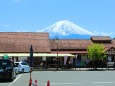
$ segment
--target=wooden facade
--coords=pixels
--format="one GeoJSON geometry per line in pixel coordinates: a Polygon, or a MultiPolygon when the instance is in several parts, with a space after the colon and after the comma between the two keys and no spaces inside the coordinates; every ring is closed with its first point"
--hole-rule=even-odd
{"type": "MultiPolygon", "coordinates": [[[[106,50],[106,54],[108,55],[108,58],[115,62],[115,39],[112,39],[108,36],[93,36],[89,39],[58,39],[59,40],[51,39],[50,40],[49,35],[50,34],[46,33],[30,32],[0,32],[0,50],[1,58],[3,54],[13,54],[17,53],[17,54],[23,53],[27,54],[29,53],[29,49],[32,44],[34,52],[35,53],[39,53],[56,54],[71,54],[76,56],[77,55],[82,59],[88,58],[87,57],[87,47],[93,43],[99,43],[103,44],[106,50]]],[[[58,57],[56,56],[52,57],[52,56],[47,58],[42,56],[35,56],[35,64],[40,64],[38,63],[44,59],[42,58],[45,58],[48,60],[51,59],[51,61],[55,61],[54,57],[58,57]],[[38,60],[40,61],[37,61],[38,60]]],[[[26,57],[22,54],[22,56],[11,56],[13,59],[16,58],[16,61],[20,59],[18,58],[24,57],[26,57]]],[[[29,58],[29,56],[25,56],[27,57],[25,58],[29,58]]]]}

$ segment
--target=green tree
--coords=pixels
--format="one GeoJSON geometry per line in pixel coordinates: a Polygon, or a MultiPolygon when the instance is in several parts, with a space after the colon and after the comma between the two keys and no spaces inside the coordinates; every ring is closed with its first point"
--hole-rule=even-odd
{"type": "Polygon", "coordinates": [[[106,56],[105,53],[105,49],[103,45],[104,44],[100,44],[94,43],[90,45],[89,45],[87,49],[88,55],[88,56],[90,59],[90,60],[96,64],[95,67],[96,68],[98,63],[103,60],[106,56]]]}

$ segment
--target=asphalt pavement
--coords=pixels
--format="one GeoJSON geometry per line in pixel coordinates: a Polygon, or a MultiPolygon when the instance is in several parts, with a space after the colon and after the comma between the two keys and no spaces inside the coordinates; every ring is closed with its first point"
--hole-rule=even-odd
{"type": "MultiPolygon", "coordinates": [[[[73,71],[69,70],[71,71],[33,71],[31,74],[32,79],[32,83],[35,84],[35,80],[37,80],[37,82],[38,86],[47,86],[48,79],[50,82],[50,86],[115,86],[115,71],[73,71]]],[[[11,82],[5,82],[1,81],[3,82],[0,81],[0,86],[29,86],[30,74],[31,73],[26,73],[22,74],[18,74],[15,80],[11,82]]]]}

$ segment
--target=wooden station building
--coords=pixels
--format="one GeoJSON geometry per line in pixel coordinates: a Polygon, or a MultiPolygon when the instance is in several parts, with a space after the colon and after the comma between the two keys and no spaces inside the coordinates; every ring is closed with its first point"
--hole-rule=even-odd
{"type": "Polygon", "coordinates": [[[30,46],[32,45],[33,47],[34,65],[37,65],[46,60],[47,64],[55,64],[55,61],[57,57],[61,60],[60,63],[60,64],[64,64],[64,56],[65,58],[70,57],[73,61],[77,56],[77,59],[82,60],[86,60],[88,56],[87,53],[87,48],[90,44],[95,43],[99,43],[103,44],[106,50],[107,59],[112,62],[115,62],[115,39],[112,39],[108,36],[93,36],[89,39],[54,39],[50,39],[48,33],[32,32],[0,32],[0,58],[4,58],[2,57],[6,54],[15,61],[26,60],[29,62],[30,52],[30,46]]]}

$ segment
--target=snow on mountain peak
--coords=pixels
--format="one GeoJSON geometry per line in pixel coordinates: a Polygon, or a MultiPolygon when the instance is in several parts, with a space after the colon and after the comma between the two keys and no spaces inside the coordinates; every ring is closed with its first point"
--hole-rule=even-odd
{"type": "Polygon", "coordinates": [[[86,35],[90,35],[90,36],[95,34],[82,28],[67,20],[62,20],[64,21],[59,21],[55,23],[47,28],[42,30],[41,32],[48,32],[52,38],[52,36],[56,37],[61,35],[62,36],[66,36],[71,34],[75,34],[86,35]]]}

